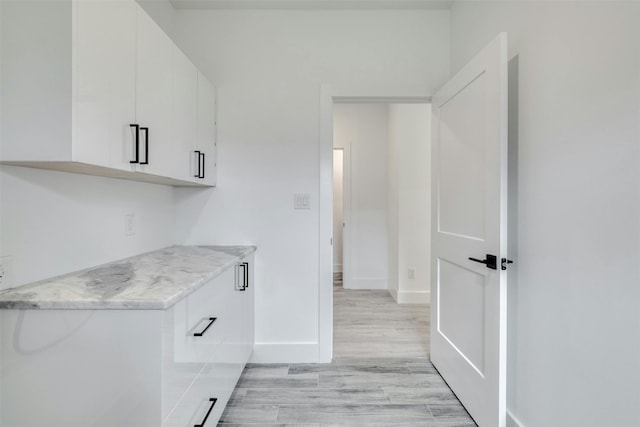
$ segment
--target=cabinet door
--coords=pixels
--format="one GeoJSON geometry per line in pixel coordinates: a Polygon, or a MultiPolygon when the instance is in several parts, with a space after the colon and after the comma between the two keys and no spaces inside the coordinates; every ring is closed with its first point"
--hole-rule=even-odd
{"type": "Polygon", "coordinates": [[[190,387],[184,394],[180,401],[169,415],[163,422],[162,427],[171,427],[216,426],[221,417],[230,396],[231,392],[226,385],[224,374],[224,365],[214,364],[206,364],[197,378],[190,387]]]}
{"type": "Polygon", "coordinates": [[[137,7],[137,68],[136,91],[136,122],[141,126],[139,146],[139,171],[156,175],[173,177],[178,173],[172,145],[171,117],[172,111],[171,103],[173,42],[142,9],[137,7]]]}
{"type": "Polygon", "coordinates": [[[173,125],[172,140],[172,148],[174,152],[174,159],[177,164],[177,178],[197,182],[199,181],[199,158],[196,154],[197,146],[197,122],[198,88],[197,84],[198,70],[176,45],[173,45],[173,52],[172,112],[173,125]]]}
{"type": "Polygon", "coordinates": [[[122,169],[131,169],[130,163],[133,153],[133,139],[130,125],[135,118],[136,54],[136,4],[132,1],[113,1],[102,0],[90,2],[74,2],[73,48],[74,62],[74,99],[72,160],[80,162],[122,169]]]}
{"type": "Polygon", "coordinates": [[[216,93],[215,88],[204,76],[201,72],[198,72],[198,97],[197,126],[198,132],[197,136],[198,146],[198,150],[203,154],[201,167],[205,169],[201,175],[205,177],[199,180],[206,184],[216,186],[217,166],[216,127],[216,93]]]}

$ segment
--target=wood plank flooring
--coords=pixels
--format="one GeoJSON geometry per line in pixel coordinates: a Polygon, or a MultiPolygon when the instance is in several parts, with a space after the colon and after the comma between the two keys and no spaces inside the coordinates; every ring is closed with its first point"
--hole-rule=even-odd
{"type": "Polygon", "coordinates": [[[419,427],[475,427],[475,424],[428,360],[429,305],[397,305],[386,291],[343,290],[339,276],[335,278],[334,295],[334,362],[329,364],[248,364],[221,419],[219,426],[288,426],[327,427],[332,426],[419,427]]]}

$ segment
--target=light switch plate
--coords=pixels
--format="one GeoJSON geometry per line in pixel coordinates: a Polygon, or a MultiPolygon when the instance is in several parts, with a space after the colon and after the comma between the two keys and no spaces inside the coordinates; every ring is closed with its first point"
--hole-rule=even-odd
{"type": "Polygon", "coordinates": [[[306,193],[302,194],[294,194],[294,209],[306,209],[306,210],[310,209],[310,194],[306,193]]]}

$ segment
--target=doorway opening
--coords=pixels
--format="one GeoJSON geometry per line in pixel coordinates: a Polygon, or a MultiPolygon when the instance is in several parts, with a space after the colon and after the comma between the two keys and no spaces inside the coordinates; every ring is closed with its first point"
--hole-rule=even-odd
{"type": "Polygon", "coordinates": [[[375,356],[380,357],[427,357],[429,348],[430,242],[430,104],[423,102],[359,102],[336,102],[333,106],[333,275],[334,282],[333,307],[334,319],[333,356],[337,358],[375,356]]]}
{"type": "MultiPolygon", "coordinates": [[[[333,292],[333,161],[334,135],[334,106],[342,104],[416,104],[430,104],[431,99],[429,95],[423,92],[425,88],[411,88],[403,87],[396,90],[381,90],[374,88],[346,91],[323,85],[320,94],[320,151],[319,242],[319,290],[318,331],[318,362],[329,363],[333,360],[334,315],[333,292]]],[[[345,207],[344,212],[345,222],[343,238],[343,286],[356,286],[349,283],[349,278],[354,277],[349,271],[354,263],[349,261],[350,247],[350,209],[347,205],[353,197],[346,197],[344,201],[345,207]]],[[[350,146],[344,150],[343,162],[345,170],[352,169],[349,157],[352,151],[350,146]]],[[[380,278],[386,284],[387,277],[384,273],[380,278]]],[[[353,177],[351,177],[347,186],[353,184],[353,177]]]]}

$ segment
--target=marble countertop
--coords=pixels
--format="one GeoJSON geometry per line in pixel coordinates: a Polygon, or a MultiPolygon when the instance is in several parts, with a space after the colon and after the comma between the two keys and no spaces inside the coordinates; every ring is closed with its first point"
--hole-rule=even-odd
{"type": "Polygon", "coordinates": [[[232,266],[242,258],[255,252],[256,246],[174,246],[110,263],[100,266],[6,290],[0,292],[0,309],[167,309],[194,291],[232,266]]]}

